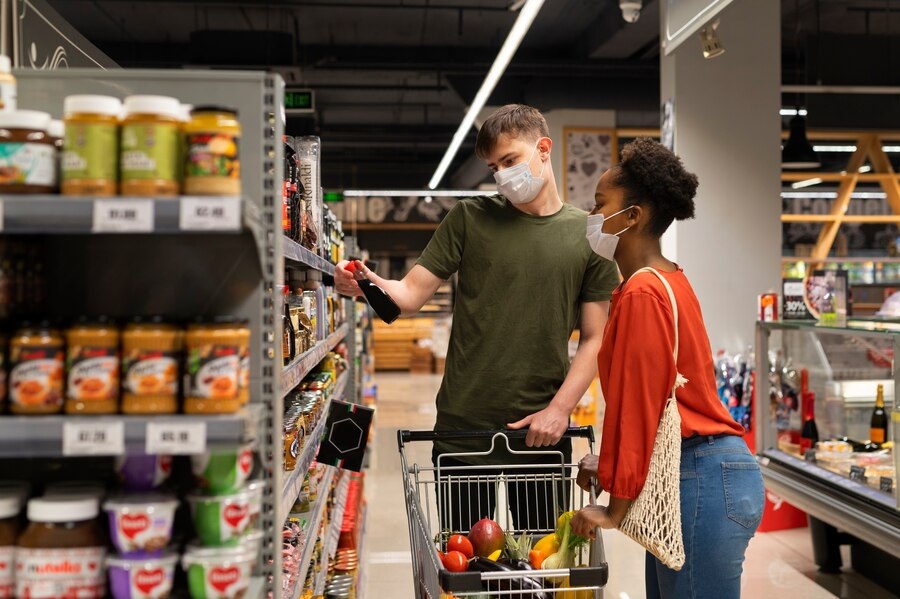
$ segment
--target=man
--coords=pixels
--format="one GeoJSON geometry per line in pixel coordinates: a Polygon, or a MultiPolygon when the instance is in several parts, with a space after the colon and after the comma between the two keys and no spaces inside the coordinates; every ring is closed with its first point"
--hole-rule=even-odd
{"type": "MultiPolygon", "coordinates": [[[[459,273],[452,329],[443,382],[438,395],[435,432],[528,428],[524,443],[510,443],[513,451],[557,447],[570,462],[572,445],[560,441],[569,424],[569,416],[597,373],[597,360],[611,295],[619,280],[615,264],[595,256],[585,239],[586,213],[560,200],[550,162],[552,143],[544,117],[534,107],[507,104],[487,119],[477,135],[476,154],[494,173],[499,195],[462,199],[445,218],[414,268],[400,281],[384,280],[357,263],[357,276],[365,276],[388,292],[407,316],[417,313],[447,278],[459,273]],[[580,344],[570,367],[567,342],[576,324],[580,324],[580,344]]],[[[535,486],[535,472],[529,472],[531,482],[510,486],[509,495],[514,517],[527,513],[533,528],[548,529],[560,501],[548,499],[550,492],[535,486]]],[[[470,441],[437,439],[434,450],[435,464],[441,467],[508,463],[559,463],[559,457],[507,455],[502,462],[487,456],[437,457],[487,449],[470,441]]],[[[459,490],[450,503],[472,502],[468,495],[475,492],[480,508],[451,513],[453,530],[469,529],[465,526],[494,510],[494,490],[481,488],[459,490]]],[[[335,281],[339,292],[357,297],[362,292],[344,261],[336,267],[335,281]]],[[[477,469],[472,476],[492,473],[477,469]]]]}

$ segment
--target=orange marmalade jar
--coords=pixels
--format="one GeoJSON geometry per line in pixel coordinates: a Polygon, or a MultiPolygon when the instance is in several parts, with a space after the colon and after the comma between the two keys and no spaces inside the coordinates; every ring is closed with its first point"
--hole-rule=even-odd
{"type": "Polygon", "coordinates": [[[65,132],[61,165],[61,194],[72,196],[113,196],[117,193],[119,150],[119,117],[122,111],[122,102],[117,98],[99,95],[76,95],[66,97],[64,103],[65,132]]]}
{"type": "Polygon", "coordinates": [[[120,335],[118,329],[110,319],[103,317],[92,320],[82,317],[77,324],[66,331],[67,351],[66,369],[67,373],[67,380],[65,410],[67,414],[114,414],[118,412],[120,386],[119,368],[120,360],[119,353],[120,335]]]}
{"type": "Polygon", "coordinates": [[[169,414],[178,412],[178,387],[179,367],[183,342],[183,334],[180,328],[163,322],[161,317],[139,318],[127,325],[122,335],[122,412],[126,414],[169,414]]]}
{"type": "Polygon", "coordinates": [[[207,321],[203,321],[190,325],[185,336],[186,359],[184,412],[191,414],[211,414],[234,413],[240,408],[241,404],[239,393],[242,346],[246,345],[245,328],[237,319],[222,317],[207,321]]]}
{"type": "Polygon", "coordinates": [[[46,321],[38,323],[23,323],[21,327],[10,340],[10,364],[9,387],[10,409],[13,414],[55,414],[61,411],[63,404],[63,385],[64,343],[61,334],[46,321]]]}

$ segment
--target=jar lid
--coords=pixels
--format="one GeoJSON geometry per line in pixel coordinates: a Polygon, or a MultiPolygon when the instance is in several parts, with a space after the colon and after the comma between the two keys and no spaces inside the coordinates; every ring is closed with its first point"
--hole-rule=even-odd
{"type": "Polygon", "coordinates": [[[130,322],[133,324],[149,324],[160,325],[167,324],[164,317],[160,315],[153,315],[149,316],[136,316],[132,318],[130,322]]]}
{"type": "Polygon", "coordinates": [[[59,523],[88,521],[99,517],[99,503],[95,498],[54,496],[33,499],[28,502],[28,520],[36,522],[59,523]]]}
{"type": "Polygon", "coordinates": [[[5,496],[0,496],[0,519],[5,519],[15,517],[21,512],[22,505],[20,499],[17,495],[7,495],[5,496]]]}
{"type": "Polygon", "coordinates": [[[10,73],[12,69],[12,65],[10,57],[5,55],[0,55],[0,72],[5,73],[10,73]]]}
{"type": "Polygon", "coordinates": [[[52,119],[49,123],[47,128],[47,132],[50,137],[60,139],[64,138],[65,134],[65,126],[64,122],[60,120],[52,119]]]}
{"type": "Polygon", "coordinates": [[[232,107],[228,107],[212,105],[201,105],[193,108],[190,112],[191,115],[202,113],[220,113],[233,114],[236,118],[238,115],[238,111],[232,107]]]}
{"type": "Polygon", "coordinates": [[[11,129],[21,129],[46,131],[50,121],[51,117],[48,113],[39,111],[29,110],[12,111],[0,112],[0,128],[11,129]]]}
{"type": "Polygon", "coordinates": [[[172,118],[176,120],[180,120],[182,115],[181,104],[177,99],[165,96],[149,95],[137,95],[127,97],[124,102],[124,112],[126,116],[136,114],[150,114],[163,116],[172,118]]]}
{"type": "Polygon", "coordinates": [[[91,316],[85,315],[81,315],[76,319],[75,324],[79,326],[113,326],[117,323],[112,318],[106,315],[91,316]]]}
{"type": "Polygon", "coordinates": [[[64,115],[83,113],[119,117],[122,111],[122,102],[117,98],[111,96],[99,95],[72,95],[66,97],[64,101],[64,115]]]}

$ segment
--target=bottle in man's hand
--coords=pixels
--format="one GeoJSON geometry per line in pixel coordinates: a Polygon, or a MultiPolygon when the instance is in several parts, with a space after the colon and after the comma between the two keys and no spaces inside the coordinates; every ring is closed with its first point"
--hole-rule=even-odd
{"type": "MultiPolygon", "coordinates": [[[[401,314],[401,309],[385,290],[380,287],[366,278],[356,280],[365,297],[369,304],[375,312],[385,323],[390,324],[394,322],[401,314]]],[[[356,261],[350,261],[346,267],[349,272],[354,273],[359,269],[357,269],[356,261]]]]}

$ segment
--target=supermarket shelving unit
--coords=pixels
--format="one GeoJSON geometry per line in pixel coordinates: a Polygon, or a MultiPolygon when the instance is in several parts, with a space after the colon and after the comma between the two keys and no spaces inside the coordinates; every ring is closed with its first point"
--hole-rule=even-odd
{"type": "MultiPolygon", "coordinates": [[[[281,585],[281,532],[286,504],[295,502],[296,480],[302,486],[304,471],[283,472],[283,398],[352,330],[346,325],[286,367],[282,366],[282,296],[278,291],[283,283],[285,266],[319,270],[333,276],[333,265],[282,235],[281,222],[283,80],[277,75],[258,72],[93,70],[74,69],[65,71],[17,71],[19,107],[44,111],[61,118],[64,97],[74,94],[105,94],[120,97],[135,94],[160,94],[175,97],[186,103],[200,105],[220,100],[237,109],[242,128],[241,150],[243,198],[126,199],[122,198],[73,199],[56,196],[0,197],[0,228],[3,234],[40,235],[47,253],[48,316],[67,319],[83,314],[120,318],[161,314],[176,321],[223,313],[249,319],[251,331],[251,405],[235,416],[202,417],[178,415],[155,418],[116,416],[74,419],[63,417],[34,418],[0,417],[0,457],[117,454],[122,450],[108,443],[123,434],[125,451],[145,447],[150,423],[194,425],[193,431],[203,431],[205,445],[235,444],[254,436],[266,481],[261,522],[267,535],[248,597],[278,596],[281,585]],[[59,440],[73,424],[91,432],[94,445],[64,449],[59,440]]],[[[353,358],[349,372],[339,382],[352,398],[357,398],[353,358]]],[[[307,467],[316,452],[318,435],[302,456],[307,467]]],[[[345,303],[349,323],[355,322],[353,302],[345,303]]]]}

